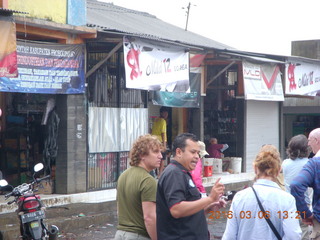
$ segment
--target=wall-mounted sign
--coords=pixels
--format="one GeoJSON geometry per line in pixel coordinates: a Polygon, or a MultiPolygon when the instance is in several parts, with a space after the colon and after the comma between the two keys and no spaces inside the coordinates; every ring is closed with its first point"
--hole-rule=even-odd
{"type": "Polygon", "coordinates": [[[70,94],[85,93],[84,58],[84,45],[72,45],[50,44],[45,44],[26,42],[18,42],[17,48],[18,58],[18,68],[19,74],[17,78],[0,78],[0,91],[11,92],[45,93],[52,94],[70,94]]]}
{"type": "Polygon", "coordinates": [[[283,89],[281,80],[280,69],[278,65],[274,63],[252,63],[247,61],[243,61],[243,72],[245,95],[245,99],[250,100],[275,101],[284,101],[283,89]]]}

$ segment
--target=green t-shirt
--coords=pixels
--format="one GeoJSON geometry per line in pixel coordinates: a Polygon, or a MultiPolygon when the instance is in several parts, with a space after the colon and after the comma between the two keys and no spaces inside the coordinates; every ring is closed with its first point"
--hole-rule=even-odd
{"type": "Polygon", "coordinates": [[[156,192],[157,184],[155,179],[144,168],[138,167],[131,167],[123,172],[118,179],[117,190],[118,216],[118,230],[133,232],[149,237],[144,222],[142,206],[142,202],[156,202],[156,192]]]}

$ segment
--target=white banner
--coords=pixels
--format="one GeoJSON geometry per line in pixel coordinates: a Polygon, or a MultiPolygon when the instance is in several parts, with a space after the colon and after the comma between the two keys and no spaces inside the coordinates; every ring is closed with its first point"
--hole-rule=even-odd
{"type": "Polygon", "coordinates": [[[245,99],[250,100],[275,101],[284,101],[283,89],[281,80],[280,69],[278,65],[274,63],[260,63],[260,64],[248,62],[249,61],[243,61],[243,75],[244,81],[245,99]]]}
{"type": "Polygon", "coordinates": [[[144,108],[115,108],[93,107],[89,107],[88,136],[89,153],[99,153],[110,152],[129,151],[131,148],[133,143],[139,136],[147,133],[148,129],[148,109],[144,108]]]}
{"type": "Polygon", "coordinates": [[[288,62],[290,63],[286,63],[285,90],[286,95],[303,95],[316,96],[319,91],[320,93],[320,65],[313,64],[309,63],[293,61],[288,62]]]}
{"type": "Polygon", "coordinates": [[[189,53],[184,51],[185,49],[161,43],[157,43],[157,45],[153,42],[136,38],[123,37],[125,75],[126,73],[126,87],[131,88],[147,90],[153,90],[173,92],[189,92],[189,53]]]}

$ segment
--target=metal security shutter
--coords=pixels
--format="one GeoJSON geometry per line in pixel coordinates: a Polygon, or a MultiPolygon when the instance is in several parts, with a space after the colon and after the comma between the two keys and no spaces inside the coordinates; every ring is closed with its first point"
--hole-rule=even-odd
{"type": "Polygon", "coordinates": [[[253,170],[252,163],[262,145],[267,144],[272,144],[279,148],[279,141],[280,137],[279,132],[280,123],[279,108],[279,102],[253,101],[246,101],[246,120],[245,137],[246,141],[245,148],[246,148],[245,155],[245,162],[244,166],[246,170],[245,172],[252,172],[253,170]]]}

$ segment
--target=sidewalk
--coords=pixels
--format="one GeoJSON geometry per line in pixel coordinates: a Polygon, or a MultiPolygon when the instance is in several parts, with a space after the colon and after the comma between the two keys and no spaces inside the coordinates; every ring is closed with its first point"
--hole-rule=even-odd
{"type": "MultiPolygon", "coordinates": [[[[72,194],[61,194],[41,195],[42,200],[46,207],[59,206],[68,204],[79,203],[95,203],[115,201],[116,199],[116,189],[107,189],[109,190],[104,190],[72,194]]],[[[205,188],[210,188],[215,182],[219,178],[221,178],[220,182],[226,185],[226,190],[233,190],[242,189],[238,187],[242,186],[244,183],[252,181],[254,177],[254,173],[250,173],[230,174],[223,173],[221,174],[214,174],[207,183],[203,184],[205,188]]],[[[13,212],[16,210],[16,206],[14,204],[10,205],[7,205],[5,199],[4,201],[4,196],[0,196],[0,214],[13,212]]]]}

